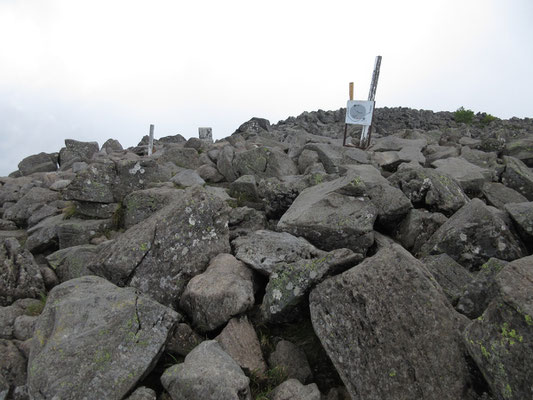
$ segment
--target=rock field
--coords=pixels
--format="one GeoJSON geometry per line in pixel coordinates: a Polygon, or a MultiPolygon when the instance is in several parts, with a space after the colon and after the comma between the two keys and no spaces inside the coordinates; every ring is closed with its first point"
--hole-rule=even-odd
{"type": "MultiPolygon", "coordinates": [[[[397,108],[377,109],[370,148],[343,147],[344,110],[307,112],[272,125],[266,119],[252,118],[227,138],[215,141],[178,135],[155,139],[153,155],[147,156],[148,138],[126,150],[113,138],[102,144],[67,139],[58,153],[29,155],[9,177],[0,177],[0,399],[25,400],[253,400],[529,400],[533,399],[533,119],[493,120],[477,113],[469,124],[455,122],[454,113],[397,108]]],[[[357,130],[348,129],[356,142],[357,130]]]]}

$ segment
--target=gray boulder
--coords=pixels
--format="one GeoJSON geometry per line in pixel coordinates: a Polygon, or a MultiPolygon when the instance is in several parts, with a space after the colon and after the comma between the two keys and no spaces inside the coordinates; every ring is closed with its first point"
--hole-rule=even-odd
{"type": "MultiPolygon", "coordinates": [[[[0,385],[3,380],[4,386],[8,386],[12,391],[17,387],[25,385],[27,376],[26,369],[27,359],[12,341],[0,339],[0,360],[3,360],[0,364],[0,385]]],[[[1,385],[0,390],[2,390],[1,385]]]]}
{"type": "Polygon", "coordinates": [[[58,159],[57,153],[55,154],[49,154],[42,152],[41,153],[24,158],[18,165],[18,168],[22,176],[30,175],[37,172],[51,172],[56,171],[58,167],[57,163],[58,159]]]}
{"type": "Polygon", "coordinates": [[[230,239],[233,240],[240,237],[265,228],[267,224],[265,213],[248,207],[235,207],[237,208],[232,208],[229,214],[229,219],[230,239]]]}
{"type": "Polygon", "coordinates": [[[305,353],[297,346],[289,341],[282,340],[277,343],[275,350],[271,354],[269,358],[269,364],[271,368],[282,368],[290,379],[296,379],[302,383],[307,383],[311,381],[313,377],[313,375],[305,353]]]}
{"type": "Polygon", "coordinates": [[[175,184],[179,186],[186,187],[197,185],[201,186],[205,184],[205,180],[201,178],[199,174],[196,171],[188,169],[184,169],[172,177],[170,181],[175,184]]]}
{"type": "Polygon", "coordinates": [[[111,154],[113,152],[117,151],[121,151],[124,149],[123,148],[119,141],[114,139],[110,138],[102,145],[102,150],[104,150],[107,154],[111,154]]]}
{"type": "Polygon", "coordinates": [[[169,204],[175,199],[183,195],[183,191],[177,189],[161,187],[162,188],[153,188],[135,191],[127,195],[123,200],[124,226],[127,229],[151,216],[154,213],[169,204]]]}
{"type": "Polygon", "coordinates": [[[466,329],[464,335],[467,348],[497,398],[502,399],[522,399],[531,398],[531,382],[533,382],[533,307],[532,293],[533,271],[531,267],[533,261],[533,255],[512,262],[505,266],[495,279],[498,294],[492,301],[481,317],[473,321],[466,329]]]}
{"type": "Polygon", "coordinates": [[[7,209],[4,213],[3,218],[9,220],[13,221],[19,226],[26,226],[28,218],[40,208],[47,204],[61,199],[61,195],[54,191],[39,187],[34,187],[27,192],[15,205],[7,209]]]}
{"type": "Polygon", "coordinates": [[[65,148],[62,148],[59,154],[59,163],[62,170],[70,168],[74,162],[83,161],[87,161],[91,160],[92,156],[99,151],[98,143],[94,142],[84,142],[78,141],[71,139],[65,139],[65,148]]]}
{"type": "Polygon", "coordinates": [[[158,161],[163,162],[169,161],[173,163],[179,167],[186,168],[195,169],[201,166],[199,159],[199,155],[197,151],[193,148],[185,148],[181,145],[177,144],[166,144],[162,155],[158,161]]]}
{"type": "Polygon", "coordinates": [[[112,187],[116,183],[117,179],[116,173],[115,164],[111,162],[105,163],[93,163],[85,170],[78,173],[69,186],[65,189],[64,194],[65,199],[70,200],[76,200],[85,202],[106,203],[115,203],[115,198],[112,187]]]}
{"type": "Polygon", "coordinates": [[[533,167],[533,139],[529,136],[528,138],[527,136],[522,138],[517,138],[513,140],[509,141],[505,144],[505,148],[503,152],[504,155],[513,157],[521,161],[529,167],[533,167]]]}
{"type": "Polygon", "coordinates": [[[223,181],[225,178],[218,170],[215,166],[207,164],[204,164],[196,169],[196,171],[201,178],[205,181],[209,183],[217,183],[223,181]]]}
{"type": "Polygon", "coordinates": [[[233,166],[233,160],[235,156],[235,150],[232,146],[228,145],[224,147],[219,153],[217,157],[217,168],[219,172],[223,175],[228,182],[231,182],[238,178],[238,176],[233,166]]]}
{"type": "Polygon", "coordinates": [[[272,177],[279,177],[298,174],[298,169],[295,163],[283,152],[278,149],[265,147],[258,147],[258,148],[238,153],[236,153],[232,163],[235,172],[237,176],[250,175],[254,175],[259,178],[272,177]]]}
{"type": "Polygon", "coordinates": [[[514,157],[504,156],[505,168],[501,178],[503,184],[517,191],[527,198],[529,201],[533,201],[533,172],[522,162],[514,157]]]}
{"type": "Polygon", "coordinates": [[[92,239],[101,235],[113,228],[114,225],[112,219],[102,220],[91,220],[69,219],[61,222],[57,227],[57,234],[59,242],[59,248],[62,249],[74,246],[77,246],[90,243],[92,239]]]}
{"type": "Polygon", "coordinates": [[[279,219],[287,210],[299,194],[306,188],[313,185],[307,177],[296,175],[294,176],[287,176],[279,178],[271,178],[261,179],[258,184],[258,197],[262,200],[266,214],[271,219],[279,219]]]}
{"type": "Polygon", "coordinates": [[[432,145],[428,145],[424,150],[423,154],[426,158],[426,166],[429,166],[433,162],[437,160],[442,159],[453,157],[458,157],[460,153],[458,148],[454,146],[446,146],[432,145]]]}
{"type": "Polygon", "coordinates": [[[469,201],[469,199],[456,181],[448,175],[438,172],[433,169],[425,168],[406,164],[393,175],[388,178],[389,182],[400,189],[407,197],[415,207],[421,207],[426,208],[431,211],[437,211],[442,213],[447,216],[451,215],[469,201]]]}
{"type": "Polygon", "coordinates": [[[13,334],[14,338],[20,341],[25,341],[32,338],[34,330],[35,325],[37,320],[37,316],[21,315],[16,318],[14,322],[13,329],[13,334]]]}
{"type": "Polygon", "coordinates": [[[226,353],[222,349],[216,341],[204,341],[185,357],[184,363],[175,365],[166,370],[161,379],[161,383],[171,396],[173,400],[251,400],[249,380],[235,361],[226,353]]]}
{"type": "Polygon", "coordinates": [[[257,334],[254,329],[253,325],[249,322],[247,316],[237,318],[232,318],[223,330],[215,339],[226,353],[232,357],[246,373],[264,374],[268,369],[264,360],[257,334]]]}
{"type": "Polygon", "coordinates": [[[456,305],[459,299],[462,295],[466,287],[472,282],[473,278],[472,274],[446,254],[441,254],[439,255],[429,256],[425,257],[420,260],[427,268],[431,273],[443,290],[444,293],[452,305],[456,305]]]}
{"type": "Polygon", "coordinates": [[[19,200],[33,187],[37,186],[33,179],[30,177],[21,177],[16,179],[14,178],[6,178],[5,182],[0,188],[0,205],[6,206],[5,202],[6,203],[11,202],[15,203],[19,200]]]}
{"type": "Polygon", "coordinates": [[[464,289],[455,308],[460,312],[472,319],[480,317],[497,293],[497,287],[495,283],[495,278],[498,274],[508,262],[494,258],[490,258],[486,263],[481,266],[480,270],[476,272],[472,280],[464,289]]]}
{"type": "Polygon", "coordinates": [[[470,163],[464,159],[459,157],[455,157],[433,161],[432,166],[436,168],[437,173],[449,175],[456,180],[464,191],[469,194],[476,195],[480,193],[485,182],[490,182],[492,179],[492,172],[489,170],[470,163]]]}
{"type": "Polygon", "coordinates": [[[254,175],[245,175],[241,176],[230,184],[229,195],[237,199],[239,203],[249,202],[253,203],[259,201],[259,196],[257,188],[257,184],[256,179],[254,175]]]}
{"type": "Polygon", "coordinates": [[[64,282],[73,279],[88,275],[92,275],[94,274],[89,268],[94,259],[98,256],[100,247],[92,245],[82,245],[78,246],[74,246],[59,250],[47,256],[46,259],[51,268],[54,270],[60,282],[64,282]]]}
{"type": "Polygon", "coordinates": [[[30,251],[34,253],[39,253],[51,249],[58,249],[59,243],[57,233],[59,224],[63,223],[65,216],[62,214],[45,218],[36,225],[28,229],[28,238],[25,243],[25,247],[30,251]]]}
{"type": "Polygon", "coordinates": [[[280,220],[277,226],[279,230],[289,232],[296,236],[302,236],[321,249],[326,250],[332,250],[338,248],[347,248],[365,254],[367,250],[374,242],[373,227],[378,214],[378,209],[368,197],[364,197],[366,190],[362,181],[351,176],[346,176],[330,182],[326,182],[303,190],[280,220]]]}
{"type": "Polygon", "coordinates": [[[498,182],[488,182],[483,185],[482,190],[483,197],[487,200],[487,204],[503,210],[505,204],[510,203],[519,203],[526,202],[529,200],[515,190],[508,187],[498,182]]]}
{"type": "Polygon", "coordinates": [[[306,240],[300,237],[296,237],[286,232],[276,232],[265,230],[259,230],[237,238],[231,243],[235,250],[235,254],[236,258],[244,262],[259,272],[265,275],[270,276],[278,263],[292,263],[301,260],[309,260],[322,257],[328,253],[318,249],[306,240]]]}
{"type": "Polygon", "coordinates": [[[321,395],[319,390],[316,384],[303,385],[301,382],[296,379],[289,379],[275,388],[270,395],[272,400],[321,400],[321,395]]]}
{"type": "Polygon", "coordinates": [[[188,324],[184,323],[179,323],[173,333],[168,342],[166,346],[166,351],[172,353],[185,357],[189,353],[205,339],[195,332],[188,324]]]}
{"type": "Polygon", "coordinates": [[[156,400],[157,397],[155,391],[149,388],[145,387],[138,387],[128,398],[127,396],[126,400],[156,400]]]}
{"type": "Polygon", "coordinates": [[[210,331],[226,323],[232,316],[240,314],[251,308],[254,303],[254,293],[253,272],[240,261],[230,254],[218,254],[210,263],[206,271],[194,277],[189,281],[180,301],[180,308],[186,311],[192,319],[196,327],[203,331],[210,331]]]}
{"type": "Polygon", "coordinates": [[[425,267],[400,246],[392,245],[344,273],[324,281],[311,292],[310,299],[311,317],[314,329],[331,359],[353,399],[377,400],[386,399],[463,399],[469,381],[467,364],[464,359],[459,332],[462,322],[446,299],[442,291],[425,267]]]}
{"type": "Polygon", "coordinates": [[[140,296],[132,288],[120,289],[102,278],[91,276],[71,280],[56,287],[49,293],[47,304],[36,325],[28,366],[28,386],[30,397],[37,400],[54,398],[69,399],[122,399],[153,367],[162,353],[169,334],[179,317],[177,313],[148,298],[140,296]]]}
{"type": "Polygon", "coordinates": [[[412,209],[397,228],[393,235],[399,243],[413,254],[417,254],[422,246],[447,219],[442,213],[432,213],[422,209],[412,209]]]}
{"type": "Polygon", "coordinates": [[[460,264],[471,270],[476,270],[491,257],[510,261],[526,256],[527,252],[521,241],[517,238],[501,215],[487,207],[480,199],[474,199],[457,212],[434,233],[421,249],[421,254],[437,254],[446,253],[460,264]]]}
{"type": "Polygon", "coordinates": [[[533,202],[524,202],[520,203],[509,203],[505,204],[504,208],[509,214],[514,223],[517,227],[519,232],[527,245],[531,248],[533,248],[533,202]]]}
{"type": "Polygon", "coordinates": [[[170,204],[142,222],[129,229],[114,241],[104,246],[90,268],[96,274],[105,277],[114,283],[122,285],[127,284],[137,288],[163,304],[175,306],[190,279],[194,276],[205,271],[211,258],[219,254],[229,252],[228,208],[223,201],[198,186],[186,190],[184,194],[170,204]]]}
{"type": "Polygon", "coordinates": [[[13,238],[8,238],[0,242],[0,306],[6,306],[12,304],[15,300],[25,298],[36,298],[40,295],[45,292],[44,282],[39,268],[32,255],[29,251],[22,248],[17,240],[13,238]]]}
{"type": "Polygon", "coordinates": [[[299,259],[291,263],[278,263],[274,271],[270,276],[261,305],[261,316],[265,322],[289,322],[295,320],[303,312],[302,307],[306,306],[304,301],[309,290],[328,276],[340,273],[353,266],[362,260],[363,256],[348,249],[336,249],[317,258],[307,259],[299,259]]]}
{"type": "Polygon", "coordinates": [[[304,150],[308,150],[316,152],[324,168],[328,174],[340,173],[346,170],[343,166],[346,165],[369,164],[370,160],[366,152],[358,148],[346,147],[331,144],[321,143],[311,143],[304,146],[304,150]]]}
{"type": "Polygon", "coordinates": [[[103,203],[79,202],[75,202],[76,211],[74,215],[81,218],[88,219],[105,219],[116,218],[117,214],[118,213],[122,212],[120,203],[109,203],[111,204],[103,203]]]}
{"type": "Polygon", "coordinates": [[[18,229],[15,223],[12,221],[1,219],[0,220],[0,230],[5,231],[13,231],[18,229]]]}

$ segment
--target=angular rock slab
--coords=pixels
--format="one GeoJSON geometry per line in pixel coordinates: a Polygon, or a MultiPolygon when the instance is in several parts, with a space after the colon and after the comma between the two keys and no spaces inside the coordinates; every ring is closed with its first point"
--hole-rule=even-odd
{"type": "Polygon", "coordinates": [[[316,384],[310,384],[305,386],[296,379],[289,379],[274,389],[271,395],[272,400],[320,400],[321,396],[320,392],[316,384]]]}
{"type": "Polygon", "coordinates": [[[290,322],[298,317],[309,290],[328,276],[342,272],[360,262],[364,257],[359,253],[355,253],[348,249],[336,249],[319,257],[308,259],[300,259],[290,263],[278,263],[274,272],[270,275],[261,306],[261,315],[264,321],[273,322],[290,322]]]}
{"type": "Polygon", "coordinates": [[[400,246],[394,245],[380,251],[374,256],[342,274],[326,280],[317,286],[310,294],[311,317],[314,329],[354,400],[411,399],[460,399],[468,383],[468,370],[463,356],[458,329],[460,325],[459,316],[450,306],[443,293],[424,266],[400,246]]]}
{"type": "Polygon", "coordinates": [[[505,165],[505,169],[502,175],[502,183],[507,186],[517,191],[527,198],[529,201],[533,201],[533,172],[522,162],[514,157],[504,156],[505,165]]]}
{"type": "Polygon", "coordinates": [[[210,331],[224,324],[233,316],[244,312],[254,305],[254,293],[253,272],[243,263],[230,254],[220,254],[212,260],[204,273],[197,275],[191,279],[181,297],[180,307],[190,315],[196,327],[204,331],[210,331]]]}
{"type": "Polygon", "coordinates": [[[211,258],[221,253],[230,252],[228,222],[228,208],[223,201],[199,187],[187,189],[182,196],[147,219],[129,229],[122,235],[103,249],[100,255],[89,268],[96,274],[102,276],[119,285],[128,284],[139,289],[161,303],[170,306],[176,306],[189,280],[206,269],[211,258]]]}
{"type": "Polygon", "coordinates": [[[187,355],[184,362],[173,366],[166,370],[161,379],[162,384],[174,400],[252,400],[249,385],[249,379],[233,359],[226,353],[215,340],[203,342],[187,355]]]}
{"type": "Polygon", "coordinates": [[[122,399],[150,370],[157,361],[164,348],[168,335],[179,318],[179,314],[146,297],[140,296],[133,288],[122,289],[99,277],[87,276],[66,282],[54,288],[49,294],[47,303],[37,323],[31,347],[28,369],[28,385],[30,396],[36,400],[56,398],[67,399],[122,399]]]}
{"type": "Polygon", "coordinates": [[[276,232],[265,230],[259,230],[244,236],[239,237],[232,241],[236,258],[246,263],[259,272],[265,275],[271,275],[277,264],[282,262],[289,263],[298,261],[302,259],[306,259],[319,258],[327,253],[318,249],[303,238],[294,236],[286,232],[276,232]]]}
{"type": "Polygon", "coordinates": [[[492,257],[510,261],[526,256],[527,252],[520,240],[514,235],[505,221],[490,209],[480,200],[476,198],[463,207],[438,229],[424,245],[421,250],[421,254],[435,254],[446,253],[460,264],[470,269],[476,269],[492,257]]]}
{"type": "Polygon", "coordinates": [[[497,398],[515,400],[532,398],[533,392],[532,384],[533,380],[533,255],[512,262],[505,266],[495,279],[499,292],[495,299],[491,302],[481,317],[473,321],[466,329],[464,334],[469,352],[493,391],[497,398]]]}
{"type": "Polygon", "coordinates": [[[364,197],[365,189],[361,181],[350,176],[346,176],[330,182],[326,182],[303,190],[280,220],[277,226],[279,230],[289,232],[296,236],[302,236],[319,248],[325,250],[331,250],[341,248],[346,248],[365,254],[367,249],[374,243],[373,226],[378,214],[377,208],[368,197],[364,197]]]}
{"type": "Polygon", "coordinates": [[[533,202],[525,202],[521,203],[508,203],[503,207],[507,211],[518,228],[519,233],[520,233],[529,247],[533,248],[533,202]]]}
{"type": "Polygon", "coordinates": [[[40,270],[31,253],[27,250],[22,249],[18,241],[14,238],[8,238],[0,241],[0,306],[8,306],[18,299],[27,298],[36,298],[45,292],[45,288],[42,276],[40,270]]]}
{"type": "Polygon", "coordinates": [[[452,157],[444,159],[437,160],[432,163],[432,166],[435,167],[437,172],[451,176],[459,183],[465,192],[475,194],[480,193],[485,182],[490,182],[492,177],[491,171],[473,164],[460,157],[452,157]]]}

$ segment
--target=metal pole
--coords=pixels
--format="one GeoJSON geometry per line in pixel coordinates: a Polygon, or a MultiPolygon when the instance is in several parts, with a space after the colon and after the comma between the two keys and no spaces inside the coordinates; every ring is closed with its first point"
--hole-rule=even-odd
{"type": "Polygon", "coordinates": [[[149,143],[148,148],[148,156],[151,156],[153,151],[153,147],[154,131],[154,125],[150,123],[149,143]]]}
{"type": "MultiPolygon", "coordinates": [[[[376,93],[380,70],[381,61],[383,56],[377,56],[375,62],[371,84],[369,92],[368,101],[374,101],[376,93]]],[[[360,147],[364,149],[370,144],[370,139],[372,124],[369,126],[364,126],[362,132],[360,142],[360,147]]],[[[372,119],[373,121],[374,114],[372,114],[372,119]]]]}

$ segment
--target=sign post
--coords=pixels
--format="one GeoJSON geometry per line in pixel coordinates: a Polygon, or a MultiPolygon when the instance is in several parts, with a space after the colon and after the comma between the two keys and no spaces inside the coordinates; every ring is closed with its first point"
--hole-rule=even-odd
{"type": "Polygon", "coordinates": [[[149,140],[148,149],[148,156],[151,156],[153,151],[154,130],[154,125],[152,124],[150,124],[149,140]]]}
{"type": "Polygon", "coordinates": [[[349,93],[350,95],[350,99],[347,104],[346,111],[345,129],[344,133],[343,146],[355,147],[354,145],[346,144],[347,134],[347,129],[348,125],[358,125],[363,127],[360,139],[359,147],[365,149],[369,145],[375,105],[375,97],[381,62],[382,57],[377,55],[376,59],[368,99],[367,101],[361,101],[353,100],[353,83],[350,83],[349,93]]]}

